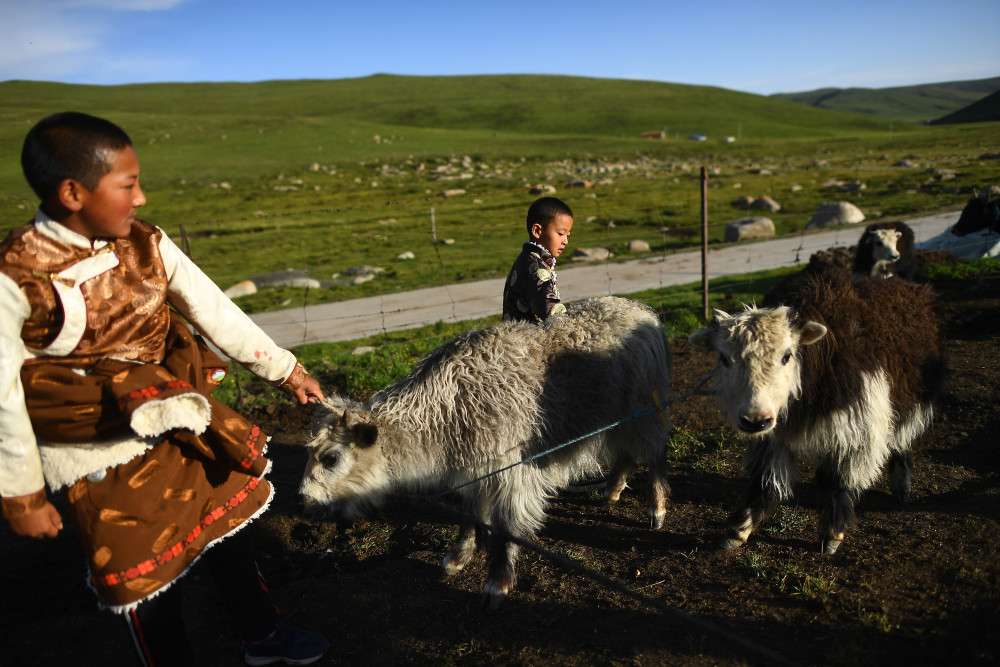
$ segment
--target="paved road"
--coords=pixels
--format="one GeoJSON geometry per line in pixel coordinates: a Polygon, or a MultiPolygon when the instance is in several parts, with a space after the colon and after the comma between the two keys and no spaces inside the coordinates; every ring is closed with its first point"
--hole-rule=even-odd
{"type": "MultiPolygon", "coordinates": [[[[311,343],[358,339],[380,333],[409,329],[444,321],[462,321],[500,313],[504,278],[436,287],[326,304],[255,314],[251,316],[282,348],[311,343]]],[[[618,263],[586,265],[564,263],[558,267],[560,287],[564,301],[575,301],[590,297],[613,294],[627,294],[660,287],[701,281],[701,249],[618,263]]],[[[709,279],[805,263],[814,252],[832,247],[854,245],[861,234],[859,229],[804,234],[797,236],[712,249],[708,253],[709,279]]],[[[917,244],[935,236],[957,221],[961,211],[906,220],[913,229],[917,244]]]]}

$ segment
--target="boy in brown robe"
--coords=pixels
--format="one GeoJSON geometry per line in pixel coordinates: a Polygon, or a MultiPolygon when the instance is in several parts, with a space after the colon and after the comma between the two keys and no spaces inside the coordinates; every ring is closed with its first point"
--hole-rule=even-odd
{"type": "Polygon", "coordinates": [[[320,386],[289,352],[278,347],[185,256],[161,229],[133,217],[146,200],[139,185],[139,160],[129,137],[112,122],[69,111],[44,118],[29,132],[22,150],[22,170],[41,202],[33,223],[11,232],[0,246],[0,486],[3,513],[15,533],[34,538],[55,537],[63,526],[60,514],[48,499],[44,488],[65,489],[70,516],[88,561],[90,583],[103,607],[126,614],[138,656],[145,665],[189,664],[193,657],[181,620],[181,587],[173,584],[201,556],[212,571],[243,636],[247,664],[307,664],[319,659],[329,646],[323,636],[284,625],[257,570],[245,524],[265,511],[271,497],[265,454],[268,437],[260,428],[209,396],[229,367],[189,329],[185,319],[227,355],[303,403],[324,397],[320,386]]]}

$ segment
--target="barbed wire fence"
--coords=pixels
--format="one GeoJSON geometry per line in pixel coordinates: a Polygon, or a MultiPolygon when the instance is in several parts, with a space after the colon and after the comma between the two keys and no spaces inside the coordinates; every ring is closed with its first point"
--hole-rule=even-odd
{"type": "MultiPolygon", "coordinates": [[[[671,235],[693,238],[704,231],[703,253],[710,257],[710,251],[734,245],[725,243],[708,243],[708,237],[726,226],[728,222],[710,223],[706,216],[700,221],[694,220],[682,227],[661,225],[658,230],[661,246],[660,253],[647,253],[648,267],[657,272],[655,291],[660,310],[671,308],[685,309],[697,316],[708,316],[707,306],[720,291],[753,291],[755,278],[728,281],[723,285],[710,288],[707,271],[699,288],[697,274],[679,284],[695,285],[689,289],[677,289],[677,283],[670,275],[669,265],[675,253],[668,242],[671,235]],[[702,297],[704,310],[689,304],[702,297]]],[[[762,663],[788,665],[794,664],[782,655],[631,588],[623,583],[564,557],[531,541],[510,538],[519,545],[580,576],[587,577],[607,588],[650,607],[699,634],[729,643],[748,658],[762,663]]],[[[449,264],[442,253],[437,217],[437,199],[417,198],[412,200],[389,201],[370,208],[388,214],[405,210],[407,216],[426,219],[426,231],[434,251],[432,262],[438,266],[438,286],[443,287],[450,306],[452,323],[483,318],[466,316],[473,299],[461,297],[462,292],[449,279],[449,264]]],[[[861,234],[857,229],[835,230],[833,245],[802,231],[788,237],[792,241],[787,251],[787,267],[801,265],[815,252],[851,247],[861,234]]],[[[371,317],[367,314],[348,315],[332,311],[311,310],[309,299],[312,290],[306,287],[301,308],[296,308],[303,320],[302,343],[311,342],[310,328],[319,328],[371,317]]],[[[595,202],[600,221],[611,221],[616,218],[646,218],[657,206],[641,206],[607,205],[598,198],[595,202]]],[[[388,292],[380,292],[371,297],[377,303],[378,325],[361,339],[376,334],[387,335],[393,330],[389,323],[392,318],[406,310],[405,306],[389,306],[388,292]]],[[[605,289],[598,296],[620,293],[613,269],[616,257],[589,263],[603,265],[605,289]]],[[[754,274],[760,267],[757,263],[753,243],[745,245],[745,257],[738,271],[730,265],[725,273],[754,274]]],[[[468,199],[498,200],[513,193],[522,193],[528,188],[517,188],[467,194],[468,199]]],[[[438,339],[438,335],[409,338],[406,342],[382,341],[380,345],[390,347],[438,339]]],[[[483,250],[472,248],[466,253],[489,257],[497,255],[495,247],[483,250]]],[[[512,262],[519,246],[505,249],[504,260],[512,262]]],[[[189,250],[191,240],[183,228],[184,250],[189,250]]],[[[307,251],[302,249],[302,263],[308,270],[307,251]]],[[[326,209],[322,214],[330,215],[347,209],[326,209]]],[[[606,238],[611,239],[611,225],[605,225],[606,238]]],[[[614,236],[617,246],[625,236],[614,236]]],[[[524,213],[519,209],[511,218],[520,217],[524,213]]]]}
{"type": "MultiPolygon", "coordinates": [[[[709,239],[724,237],[724,229],[732,220],[718,222],[692,217],[683,224],[667,226],[665,217],[660,218],[661,224],[647,222],[616,227],[615,220],[656,220],[664,207],[663,203],[636,205],[587,185],[582,195],[567,188],[562,196],[591,204],[594,214],[576,222],[591,225],[576,237],[589,247],[602,244],[625,254],[630,239],[659,241],[660,253],[640,253],[644,266],[658,275],[648,283],[660,310],[686,310],[696,317],[708,317],[707,304],[721,292],[753,291],[753,275],[745,280],[727,280],[724,285],[712,287],[706,278],[698,288],[699,275],[686,275],[682,282],[670,271],[672,259],[680,253],[698,248],[697,237],[704,232],[703,252],[710,258],[716,251],[739,246],[709,239]],[[703,309],[689,306],[701,296],[703,309]],[[598,231],[604,236],[592,244],[598,231]],[[688,283],[691,289],[679,288],[688,283]]],[[[288,218],[312,215],[322,219],[348,212],[370,211],[377,217],[408,222],[410,232],[424,225],[434,255],[432,259],[419,260],[436,264],[436,279],[412,287],[442,287],[451,309],[450,323],[486,319],[491,315],[472,308],[476,299],[464,297],[461,282],[457,282],[441,246],[449,240],[440,235],[437,211],[442,195],[423,194],[349,206],[293,209],[274,214],[283,233],[294,234],[296,228],[318,224],[284,221],[288,218]]],[[[402,328],[389,322],[404,313],[413,303],[399,305],[396,290],[382,291],[362,298],[378,302],[373,307],[378,323],[350,338],[324,338],[313,333],[335,329],[338,322],[351,331],[359,331],[355,325],[372,319],[373,313],[346,313],[332,305],[339,302],[313,296],[322,290],[304,289],[301,305],[287,312],[297,312],[302,324],[300,339],[285,342],[288,346],[332,340],[351,340],[389,334],[402,328]],[[314,308],[328,303],[331,308],[314,308]]],[[[536,191],[527,186],[501,187],[452,194],[447,203],[470,202],[518,209],[505,218],[516,220],[523,217],[523,202],[512,204],[509,196],[529,193],[537,197],[548,193],[544,188],[536,191]]],[[[797,238],[798,244],[789,249],[786,266],[790,267],[805,263],[815,252],[851,247],[860,236],[860,229],[836,230],[834,244],[816,241],[817,236],[801,231],[785,238],[797,238]]],[[[613,254],[607,258],[580,262],[561,260],[560,269],[578,266],[602,266],[604,270],[604,289],[590,297],[629,293],[616,279],[614,268],[624,258],[613,254]]],[[[497,247],[487,244],[462,246],[464,261],[501,260],[511,263],[521,247],[504,248],[500,256],[497,247]]],[[[688,202],[679,208],[693,212],[692,189],[678,182],[672,169],[633,175],[620,173],[615,183],[622,184],[629,179],[656,178],[685,190],[688,202]]],[[[754,243],[745,243],[745,260],[738,270],[732,263],[714,274],[713,279],[730,274],[751,274],[771,266],[757,265],[754,243]]],[[[487,238],[493,233],[510,231],[507,222],[481,226],[480,235],[487,238]]],[[[302,248],[298,262],[307,271],[311,270],[310,249],[302,248]]],[[[181,227],[182,248],[189,253],[194,235],[181,227]]],[[[264,220],[256,219],[242,225],[245,230],[270,227],[264,220]]],[[[217,230],[234,221],[214,221],[208,226],[217,230]]],[[[683,177],[692,184],[699,181],[684,172],[683,177]]],[[[712,190],[711,197],[725,196],[721,190],[712,190]]],[[[742,213],[754,214],[748,202],[742,213]]],[[[386,341],[379,345],[398,345],[403,343],[386,341]]],[[[370,233],[383,233],[373,225],[370,233]]],[[[502,291],[502,285],[497,288],[497,302],[502,291]]]]}

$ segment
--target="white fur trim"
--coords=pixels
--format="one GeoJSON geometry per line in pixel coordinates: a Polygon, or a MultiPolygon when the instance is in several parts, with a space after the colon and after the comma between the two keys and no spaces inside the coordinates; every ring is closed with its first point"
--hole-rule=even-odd
{"type": "Polygon", "coordinates": [[[74,483],[82,477],[107,468],[123,464],[144,453],[156,443],[155,439],[140,438],[135,436],[110,442],[88,444],[58,444],[39,441],[39,449],[44,477],[51,490],[55,492],[74,483]]]}
{"type": "Polygon", "coordinates": [[[133,412],[130,421],[131,428],[140,436],[153,437],[174,429],[184,429],[192,431],[196,435],[201,435],[209,424],[211,417],[211,407],[206,397],[193,391],[161,400],[148,401],[133,412]]]}

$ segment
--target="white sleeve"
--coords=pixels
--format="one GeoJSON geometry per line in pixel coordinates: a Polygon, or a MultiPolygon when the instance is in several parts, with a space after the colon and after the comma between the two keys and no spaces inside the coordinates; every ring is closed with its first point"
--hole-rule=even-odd
{"type": "Polygon", "coordinates": [[[0,273],[0,495],[7,497],[32,494],[43,488],[44,481],[37,443],[28,415],[20,373],[25,351],[21,335],[21,327],[30,314],[30,306],[16,283],[4,274],[0,273]]]}
{"type": "Polygon", "coordinates": [[[215,285],[213,281],[170,240],[164,231],[159,246],[167,274],[169,301],[196,329],[225,354],[258,376],[277,386],[289,377],[294,369],[296,360],[292,353],[276,345],[273,340],[215,285]]]}

